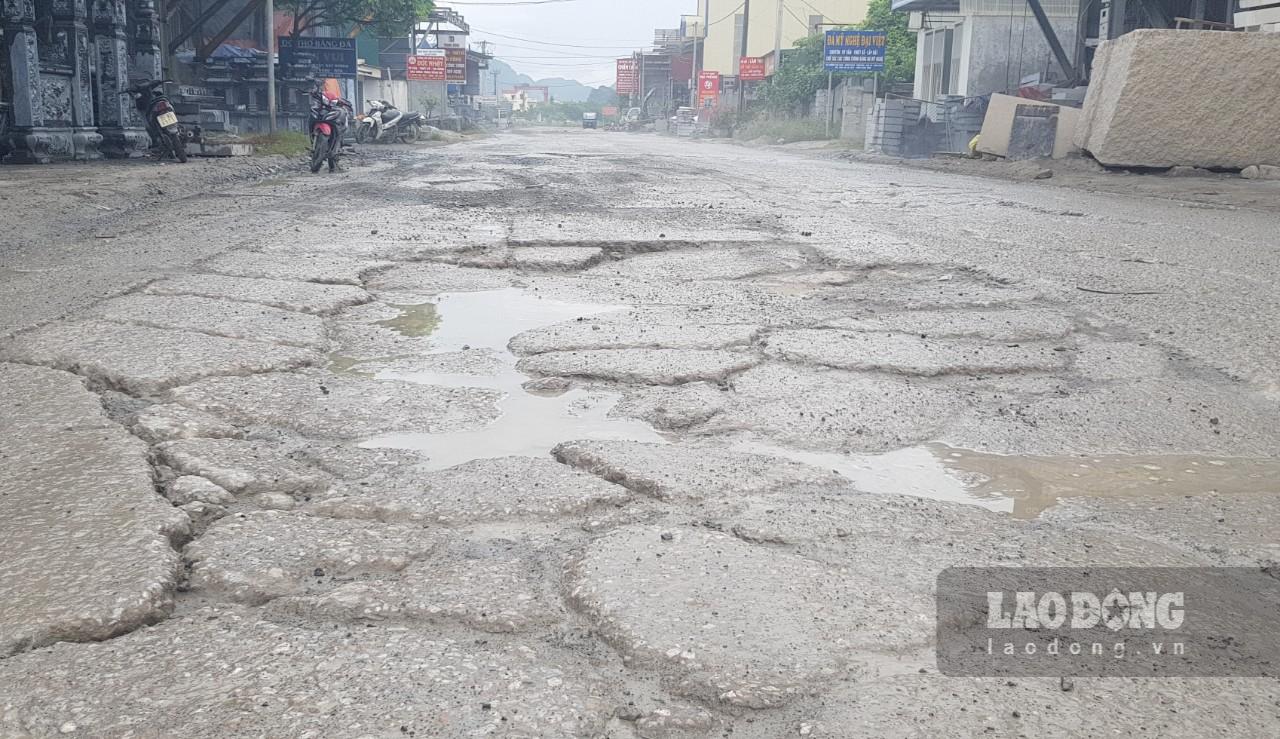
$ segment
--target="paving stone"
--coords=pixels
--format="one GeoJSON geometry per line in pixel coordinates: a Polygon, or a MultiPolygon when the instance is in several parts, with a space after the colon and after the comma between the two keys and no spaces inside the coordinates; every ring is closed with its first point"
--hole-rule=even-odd
{"type": "Polygon", "coordinates": [[[171,277],[154,282],[146,287],[146,293],[161,295],[189,295],[260,304],[290,310],[320,315],[328,315],[350,307],[369,302],[374,298],[362,288],[345,285],[330,285],[286,279],[281,280],[208,274],[171,277]]]}
{"type": "Polygon", "coordinates": [[[432,386],[321,373],[275,373],[250,377],[214,378],[174,389],[170,394],[171,400],[196,409],[211,412],[238,423],[265,425],[288,430],[313,438],[346,439],[365,439],[383,434],[403,432],[435,433],[479,428],[496,419],[501,393],[491,390],[432,386]]]}
{"type": "Polygon", "coordinates": [[[108,387],[139,396],[151,395],[175,386],[193,382],[201,378],[222,375],[240,375],[291,369],[319,362],[319,356],[311,350],[215,336],[188,331],[150,328],[93,320],[53,323],[16,337],[0,350],[0,356],[12,360],[74,371],[108,387]]]}
{"type": "Polygon", "coordinates": [[[236,495],[254,495],[264,493],[280,493],[304,497],[325,492],[332,486],[333,480],[329,475],[289,457],[284,447],[269,442],[228,439],[192,439],[162,443],[154,448],[158,460],[182,475],[193,475],[205,478],[236,495]]]}
{"type": "Polygon", "coordinates": [[[236,601],[256,605],[281,596],[305,594],[309,589],[327,589],[332,578],[347,578],[363,575],[390,575],[402,571],[413,561],[427,556],[435,545],[435,538],[420,527],[379,524],[321,518],[283,511],[261,511],[224,518],[199,539],[188,545],[183,554],[190,571],[189,588],[221,595],[236,601]]]}
{"type": "Polygon", "coordinates": [[[155,493],[144,444],[105,417],[99,400],[73,375],[51,369],[0,363],[0,658],[62,640],[83,641],[106,639],[163,619],[170,612],[178,575],[178,557],[170,541],[186,533],[188,518],[155,493]]]}
{"type": "Polygon", "coordinates": [[[636,526],[617,529],[599,538],[567,569],[568,598],[631,665],[659,670],[684,695],[741,707],[764,708],[782,705],[847,674],[848,639],[867,629],[865,620],[873,617],[860,590],[842,574],[791,554],[749,544],[731,536],[699,529],[636,526]]]}
{"type": "Polygon", "coordinates": [[[614,689],[586,659],[536,642],[491,644],[435,638],[415,631],[383,629],[315,630],[261,620],[256,609],[206,607],[176,620],[105,643],[47,650],[0,662],[0,734],[56,736],[64,725],[74,724],[77,736],[189,737],[195,739],[254,736],[318,739],[337,735],[357,737],[450,737],[491,735],[517,737],[599,737],[615,706],[614,689]]]}
{"type": "Polygon", "coordinates": [[[558,445],[551,453],[561,462],[621,485],[635,492],[662,500],[698,500],[708,498],[738,497],[779,491],[800,485],[816,487],[844,488],[850,484],[844,478],[821,469],[768,455],[733,452],[708,445],[686,444],[658,444],[623,441],[575,441],[558,445]]]}
{"type": "Polygon", "coordinates": [[[135,414],[131,420],[130,431],[151,444],[180,439],[199,438],[239,438],[243,433],[234,426],[213,415],[171,403],[152,404],[135,414]]]}
{"type": "Polygon", "coordinates": [[[550,352],[522,358],[516,366],[522,372],[546,376],[581,377],[636,384],[671,385],[702,381],[721,382],[731,375],[755,366],[760,360],[753,353],[714,350],[639,349],[605,349],[601,350],[550,352]]]}
{"type": "Polygon", "coordinates": [[[992,344],[963,339],[936,339],[897,333],[877,333],[819,329],[781,330],[768,336],[764,343],[766,355],[787,361],[852,370],[877,371],[926,376],[949,374],[972,375],[998,373],[1048,372],[1065,367],[1065,358],[1050,344],[992,344]]]}
{"type": "Polygon", "coordinates": [[[344,257],[321,254],[276,254],[245,251],[227,252],[199,264],[203,270],[217,274],[278,280],[301,280],[314,283],[358,286],[362,284],[362,277],[367,273],[393,266],[393,262],[352,259],[344,257]]]}
{"type": "Polygon", "coordinates": [[[909,378],[766,364],[743,373],[732,380],[731,404],[716,418],[716,425],[753,431],[784,443],[815,450],[850,451],[887,451],[933,439],[950,418],[958,417],[965,406],[957,394],[909,378]]]}
{"type": "Polygon", "coordinates": [[[560,563],[554,556],[525,540],[493,539],[485,540],[466,540],[436,551],[431,557],[410,564],[394,579],[348,583],[324,594],[281,598],[270,605],[272,616],[324,621],[422,624],[453,621],[483,632],[515,633],[563,620],[564,612],[555,584],[559,578],[560,563]]]}
{"type": "Polygon", "coordinates": [[[383,480],[373,481],[359,493],[317,502],[309,509],[319,515],[393,522],[431,522],[447,524],[513,519],[545,519],[584,514],[597,508],[624,505],[631,497],[627,490],[547,459],[524,457],[477,459],[445,470],[429,471],[397,468],[383,480]]]}
{"type": "Polygon", "coordinates": [[[821,327],[844,328],[861,331],[896,332],[919,335],[931,338],[972,338],[1011,342],[1063,339],[1074,330],[1074,322],[1070,316],[1054,310],[1033,308],[1002,310],[959,310],[886,312],[867,317],[848,317],[825,320],[821,327]]]}
{"type": "Polygon", "coordinates": [[[255,304],[190,296],[165,296],[133,294],[106,301],[95,306],[89,312],[90,316],[116,322],[161,328],[184,329],[225,337],[320,349],[327,345],[324,322],[319,317],[255,304]]]}
{"type": "Polygon", "coordinates": [[[571,321],[521,333],[512,338],[508,348],[517,355],[527,355],[558,351],[641,348],[693,349],[721,349],[752,344],[759,333],[759,327],[746,325],[722,325],[706,324],[660,325],[639,322],[628,316],[598,320],[571,321]]]}

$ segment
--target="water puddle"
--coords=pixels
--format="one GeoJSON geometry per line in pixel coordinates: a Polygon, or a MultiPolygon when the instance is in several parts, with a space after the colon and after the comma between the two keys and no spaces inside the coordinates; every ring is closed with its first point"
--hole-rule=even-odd
{"type": "MultiPolygon", "coordinates": [[[[432,355],[487,348],[500,354],[501,370],[485,375],[419,371],[381,371],[374,374],[377,379],[406,381],[427,385],[496,389],[506,394],[499,406],[501,417],[484,428],[465,432],[388,434],[366,441],[362,447],[414,450],[428,456],[427,468],[441,469],[477,459],[511,456],[545,456],[559,443],[578,439],[664,441],[663,437],[642,421],[607,416],[621,396],[615,393],[575,389],[556,395],[529,392],[521,385],[531,378],[515,370],[517,358],[506,349],[511,338],[521,332],[570,320],[622,309],[626,306],[574,303],[541,299],[519,289],[442,294],[429,303],[397,306],[402,316],[379,323],[407,336],[429,336],[432,355]]],[[[357,371],[357,367],[343,366],[340,371],[357,371]]]]}
{"type": "Polygon", "coordinates": [[[1065,498],[1177,497],[1215,492],[1229,495],[1280,494],[1280,460],[1186,455],[1021,456],[989,454],[936,445],[909,448],[878,455],[847,455],[796,450],[760,442],[750,441],[737,444],[739,450],[771,454],[835,471],[866,492],[905,495],[976,505],[1024,519],[1034,519],[1065,498]]]}

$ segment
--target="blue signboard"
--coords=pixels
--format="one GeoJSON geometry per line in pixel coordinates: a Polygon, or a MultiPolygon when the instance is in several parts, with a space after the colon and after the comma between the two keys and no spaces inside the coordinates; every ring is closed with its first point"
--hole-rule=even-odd
{"type": "Polygon", "coordinates": [[[848,30],[827,30],[825,34],[824,53],[824,70],[831,72],[879,72],[885,70],[886,42],[886,32],[880,31],[848,30]]]}
{"type": "Polygon", "coordinates": [[[279,62],[283,65],[294,65],[311,68],[313,76],[324,78],[357,78],[357,59],[356,40],[351,38],[317,38],[305,37],[295,38],[283,36],[278,38],[279,62]]]}

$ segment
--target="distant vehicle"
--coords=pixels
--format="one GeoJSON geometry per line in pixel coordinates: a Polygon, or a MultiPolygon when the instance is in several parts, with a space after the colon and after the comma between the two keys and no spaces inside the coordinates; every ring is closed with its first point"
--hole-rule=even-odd
{"type": "Polygon", "coordinates": [[[594,129],[598,128],[599,114],[594,112],[585,112],[582,117],[582,125],[584,129],[594,129]]]}
{"type": "Polygon", "coordinates": [[[311,103],[308,127],[312,148],[310,171],[315,174],[327,160],[329,172],[336,171],[337,163],[341,153],[342,139],[354,111],[351,103],[335,95],[314,89],[311,93],[311,103]]]}

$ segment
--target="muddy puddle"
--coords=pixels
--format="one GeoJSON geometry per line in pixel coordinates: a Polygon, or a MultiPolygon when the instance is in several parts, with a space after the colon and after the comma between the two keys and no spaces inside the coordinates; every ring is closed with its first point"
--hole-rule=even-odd
{"type": "Polygon", "coordinates": [[[976,505],[1024,519],[1034,519],[1066,498],[1118,498],[1177,497],[1215,493],[1229,495],[1280,494],[1280,460],[1186,455],[1021,456],[989,454],[936,445],[908,448],[878,455],[850,455],[796,450],[748,440],[735,445],[739,449],[776,455],[838,472],[867,493],[898,494],[976,505]]]}
{"type": "Polygon", "coordinates": [[[428,467],[441,469],[476,459],[510,456],[546,456],[558,443],[580,439],[659,441],[665,440],[645,422],[607,415],[622,397],[614,393],[577,389],[558,394],[528,392],[522,385],[531,378],[515,370],[517,358],[506,349],[511,338],[521,332],[573,319],[619,310],[625,307],[563,302],[538,298],[518,289],[442,294],[428,304],[396,306],[401,316],[379,323],[403,335],[431,338],[431,354],[443,354],[471,349],[490,349],[500,356],[500,370],[489,374],[455,374],[427,371],[384,371],[374,374],[377,379],[405,381],[428,385],[489,388],[506,393],[499,405],[501,415],[495,422],[479,430],[436,434],[416,433],[383,435],[365,442],[362,447],[414,450],[429,456],[428,467]]]}

